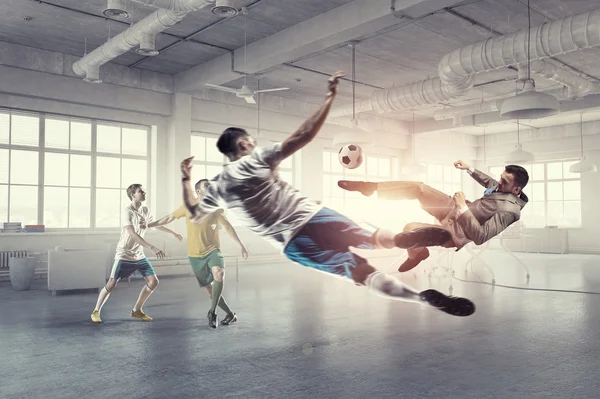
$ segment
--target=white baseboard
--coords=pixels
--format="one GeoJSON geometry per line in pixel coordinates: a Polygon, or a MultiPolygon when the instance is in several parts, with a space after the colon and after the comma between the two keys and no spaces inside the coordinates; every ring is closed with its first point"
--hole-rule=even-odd
{"type": "Polygon", "coordinates": [[[570,246],[569,249],[569,253],[574,254],[587,254],[600,255],[600,247],[582,247],[570,246]]]}

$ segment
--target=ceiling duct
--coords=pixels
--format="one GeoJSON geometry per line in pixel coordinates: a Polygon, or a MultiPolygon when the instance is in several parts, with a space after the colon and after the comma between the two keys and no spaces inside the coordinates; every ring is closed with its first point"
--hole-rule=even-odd
{"type": "MultiPolygon", "coordinates": [[[[357,112],[367,112],[371,111],[382,113],[409,109],[419,106],[435,104],[442,101],[458,98],[466,94],[472,89],[474,82],[474,75],[516,65],[526,65],[528,61],[526,48],[528,43],[527,36],[531,36],[531,50],[529,60],[532,61],[551,57],[600,45],[600,10],[596,10],[511,33],[495,37],[454,50],[443,57],[438,66],[439,77],[377,91],[368,98],[356,103],[357,112]]],[[[330,114],[333,118],[352,114],[352,105],[333,109],[330,114]]]]}
{"type": "Polygon", "coordinates": [[[129,12],[127,12],[126,7],[126,0],[107,0],[107,6],[102,12],[103,15],[109,18],[120,19],[128,19],[130,16],[129,12]]]}
{"type": "Polygon", "coordinates": [[[213,14],[223,18],[231,17],[238,14],[238,10],[233,4],[233,0],[216,0],[216,4],[212,7],[211,11],[213,14]]]}
{"type": "Polygon", "coordinates": [[[164,9],[160,8],[124,31],[109,40],[101,46],[89,53],[73,64],[73,71],[79,76],[84,76],[88,78],[102,65],[140,45],[144,36],[149,35],[154,37],[159,33],[181,21],[188,13],[199,10],[214,3],[214,0],[171,0],[169,4],[169,9],[164,9]]]}
{"type": "Polygon", "coordinates": [[[159,51],[156,50],[155,42],[156,36],[149,34],[144,34],[141,38],[139,47],[136,51],[137,54],[144,56],[155,56],[159,54],[159,51]]]}

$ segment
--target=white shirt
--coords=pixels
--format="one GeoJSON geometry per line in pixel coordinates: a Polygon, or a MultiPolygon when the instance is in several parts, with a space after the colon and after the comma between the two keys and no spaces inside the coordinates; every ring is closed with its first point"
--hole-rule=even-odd
{"type": "Polygon", "coordinates": [[[137,261],[145,258],[143,247],[134,240],[125,228],[131,225],[136,233],[143,238],[147,229],[147,228],[140,228],[140,222],[144,220],[147,224],[154,220],[147,206],[141,206],[137,211],[131,203],[122,211],[122,228],[120,240],[117,245],[115,259],[118,260],[137,261]]]}
{"type": "Polygon", "coordinates": [[[281,154],[281,144],[279,143],[264,149],[256,147],[252,153],[243,157],[224,166],[224,170],[211,180],[211,184],[206,190],[198,207],[202,213],[211,213],[221,207],[229,210],[252,231],[265,238],[277,247],[283,248],[289,241],[322,207],[314,201],[307,198],[289,184],[279,178],[277,166],[282,159],[281,154]]]}

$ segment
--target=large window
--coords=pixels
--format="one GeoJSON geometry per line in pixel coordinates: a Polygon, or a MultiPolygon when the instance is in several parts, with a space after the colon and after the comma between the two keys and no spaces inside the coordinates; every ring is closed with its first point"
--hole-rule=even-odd
{"type": "MultiPolygon", "coordinates": [[[[576,227],[581,227],[581,187],[580,174],[569,173],[569,167],[577,161],[560,161],[556,162],[535,163],[522,166],[528,171],[530,180],[524,191],[529,198],[529,202],[522,211],[521,219],[526,227],[543,227],[547,226],[576,227]]],[[[490,168],[490,175],[497,180],[505,167],[499,166],[490,168]]]]}
{"type": "Polygon", "coordinates": [[[343,167],[339,161],[337,151],[326,149],[323,153],[323,205],[344,213],[358,221],[363,221],[379,227],[386,227],[393,222],[398,213],[399,204],[392,204],[397,201],[377,201],[377,194],[367,197],[360,193],[342,190],[338,185],[338,180],[350,180],[375,182],[392,180],[392,167],[391,156],[376,156],[366,155],[363,163],[357,169],[348,169],[343,167]]]}
{"type": "Polygon", "coordinates": [[[0,221],[20,222],[24,225],[31,224],[44,224],[48,229],[63,228],[108,228],[119,227],[121,210],[128,201],[125,190],[131,183],[141,183],[148,191],[149,148],[149,129],[144,126],[135,126],[33,113],[22,113],[14,111],[0,111],[0,221]]]}

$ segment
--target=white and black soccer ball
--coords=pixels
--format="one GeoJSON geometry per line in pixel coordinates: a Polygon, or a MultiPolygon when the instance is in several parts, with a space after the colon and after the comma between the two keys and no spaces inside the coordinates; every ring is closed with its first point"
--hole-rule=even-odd
{"type": "Polygon", "coordinates": [[[359,167],[363,162],[363,151],[361,147],[357,145],[353,144],[349,144],[340,148],[338,153],[338,157],[339,161],[343,167],[350,169],[355,169],[359,167]]]}

